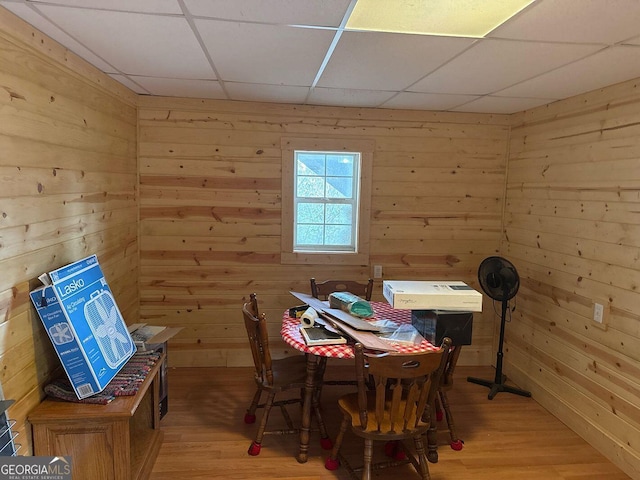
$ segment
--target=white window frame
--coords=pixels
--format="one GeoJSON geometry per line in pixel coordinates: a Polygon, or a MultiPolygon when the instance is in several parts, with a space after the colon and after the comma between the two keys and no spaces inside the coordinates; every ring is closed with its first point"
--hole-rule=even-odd
{"type": "Polygon", "coordinates": [[[314,138],[284,137],[281,142],[282,154],[282,223],[281,246],[281,264],[327,264],[350,265],[369,265],[369,259],[371,200],[372,164],[375,144],[373,140],[364,139],[314,138]],[[295,151],[332,152],[356,152],[360,154],[358,201],[356,244],[354,252],[340,251],[335,251],[324,249],[316,251],[294,250],[295,208],[294,204],[295,180],[296,173],[295,166],[295,151]]]}

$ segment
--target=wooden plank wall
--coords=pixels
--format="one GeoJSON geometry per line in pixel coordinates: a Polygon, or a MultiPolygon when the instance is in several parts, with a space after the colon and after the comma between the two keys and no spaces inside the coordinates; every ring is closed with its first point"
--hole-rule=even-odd
{"type": "Polygon", "coordinates": [[[522,283],[513,320],[508,327],[505,371],[520,385],[532,391],[534,398],[636,479],[640,469],[640,84],[637,79],[514,116],[510,147],[505,224],[506,240],[502,248],[503,254],[515,263],[522,277],[522,283]],[[593,302],[603,303],[608,311],[606,330],[592,322],[593,302]]]}
{"type": "Polygon", "coordinates": [[[136,96],[4,9],[0,7],[0,365],[0,376],[5,396],[16,400],[8,414],[17,421],[18,442],[22,444],[21,454],[31,454],[30,428],[25,424],[26,415],[44,398],[42,388],[52,375],[61,374],[60,364],[28,297],[29,290],[40,283],[35,279],[42,273],[93,253],[97,254],[114,294],[125,317],[138,320],[137,159],[136,96]]]}
{"type": "MultiPolygon", "coordinates": [[[[475,273],[482,258],[497,253],[500,238],[509,118],[502,116],[320,107],[149,97],[139,97],[139,114],[141,318],[149,323],[185,327],[171,344],[170,360],[174,366],[250,365],[250,359],[240,308],[251,292],[257,292],[262,308],[269,316],[272,339],[279,339],[279,325],[284,309],[297,303],[288,290],[309,292],[309,277],[365,279],[372,275],[370,264],[360,267],[321,265],[294,266],[280,264],[281,198],[281,136],[366,138],[375,140],[370,263],[383,265],[385,279],[460,279],[478,287],[475,273]]],[[[493,312],[488,306],[486,314],[476,315],[473,346],[464,349],[461,364],[489,364],[492,358],[493,312]]],[[[376,282],[374,300],[383,300],[380,281],[376,282]]],[[[279,354],[287,353],[281,344],[279,354]]]]}

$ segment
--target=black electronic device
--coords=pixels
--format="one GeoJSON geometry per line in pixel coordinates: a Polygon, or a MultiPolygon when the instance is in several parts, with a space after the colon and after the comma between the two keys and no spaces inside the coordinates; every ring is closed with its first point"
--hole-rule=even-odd
{"type": "Polygon", "coordinates": [[[498,392],[506,392],[528,397],[532,396],[530,392],[513,387],[505,385],[506,377],[502,372],[504,332],[509,302],[516,294],[519,288],[520,282],[519,276],[515,267],[510,261],[498,256],[491,256],[481,262],[478,272],[478,279],[483,290],[493,300],[501,302],[501,315],[500,334],[497,353],[495,379],[491,381],[468,376],[467,381],[488,387],[490,391],[488,397],[491,401],[498,392]]]}

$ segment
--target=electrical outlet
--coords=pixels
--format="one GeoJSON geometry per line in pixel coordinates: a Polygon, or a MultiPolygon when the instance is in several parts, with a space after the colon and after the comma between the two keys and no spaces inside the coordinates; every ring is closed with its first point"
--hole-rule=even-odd
{"type": "Polygon", "coordinates": [[[382,265],[374,265],[373,272],[374,279],[375,278],[382,278],[383,274],[382,265]]]}
{"type": "Polygon", "coordinates": [[[593,320],[598,323],[602,324],[604,320],[604,307],[602,304],[598,303],[594,303],[593,316],[593,320]]]}

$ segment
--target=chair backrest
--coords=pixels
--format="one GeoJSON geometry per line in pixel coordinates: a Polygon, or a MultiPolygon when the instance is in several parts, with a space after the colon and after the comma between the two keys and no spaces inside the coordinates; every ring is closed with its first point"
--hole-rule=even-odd
{"type": "Polygon", "coordinates": [[[356,369],[358,384],[358,402],[361,425],[369,430],[383,434],[388,433],[408,434],[419,429],[427,429],[430,420],[431,408],[434,403],[451,344],[450,338],[445,338],[440,348],[435,351],[411,354],[377,354],[365,353],[361,344],[356,344],[356,369]],[[375,389],[375,407],[370,418],[367,400],[371,388],[375,389]]]}
{"type": "Polygon", "coordinates": [[[272,360],[270,355],[266,317],[264,313],[258,314],[258,305],[256,293],[251,293],[249,301],[243,304],[242,311],[253,358],[255,369],[256,380],[266,385],[273,384],[272,360]]]}
{"type": "Polygon", "coordinates": [[[349,280],[329,280],[322,282],[316,282],[315,278],[311,278],[310,280],[312,296],[321,300],[327,300],[330,293],[346,291],[358,296],[368,301],[371,300],[373,289],[373,279],[369,278],[367,283],[363,283],[349,280]]]}

